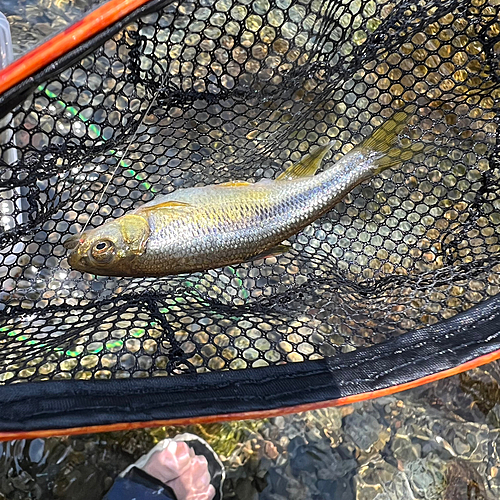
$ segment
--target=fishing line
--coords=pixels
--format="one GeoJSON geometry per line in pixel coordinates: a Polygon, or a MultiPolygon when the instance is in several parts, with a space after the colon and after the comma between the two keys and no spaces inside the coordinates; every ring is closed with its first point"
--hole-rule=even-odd
{"type": "Polygon", "coordinates": [[[161,84],[158,88],[153,97],[149,105],[143,115],[140,122],[137,127],[129,143],[121,157],[112,173],[110,178],[106,184],[97,202],[96,206],[91,213],[82,230],[81,233],[85,231],[91,220],[99,208],[101,202],[106,192],[114,178],[119,168],[121,163],[126,156],[132,144],[136,138],[138,134],[140,128],[150,111],[160,92],[164,87],[165,82],[166,74],[164,74],[161,84]]]}

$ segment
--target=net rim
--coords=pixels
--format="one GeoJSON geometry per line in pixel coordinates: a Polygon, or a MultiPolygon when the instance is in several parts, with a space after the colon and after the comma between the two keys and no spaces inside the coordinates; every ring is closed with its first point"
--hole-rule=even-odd
{"type": "Polygon", "coordinates": [[[500,296],[495,296],[443,322],[410,332],[380,344],[324,359],[242,370],[234,370],[142,379],[79,380],[41,381],[0,386],[0,441],[27,438],[124,430],[156,426],[219,422],[255,418],[269,418],[287,414],[349,404],[394,394],[451,376],[500,359],[500,296]]]}
{"type": "MultiPolygon", "coordinates": [[[[295,412],[351,403],[388,395],[450,376],[500,358],[500,298],[494,297],[449,320],[409,332],[385,342],[320,360],[235,371],[200,373],[193,375],[182,374],[164,378],[48,381],[0,386],[0,440],[21,437],[121,430],[148,426],[270,417],[295,412]]],[[[75,60],[90,52],[105,39],[109,38],[140,16],[169,4],[173,0],[112,0],[100,8],[118,5],[142,4],[127,13],[120,8],[121,19],[115,22],[109,20],[94,36],[86,31],[80,42],[66,38],[72,48],[37,70],[33,53],[42,47],[51,50],[54,38],[25,56],[33,72],[20,81],[9,79],[9,87],[0,97],[1,114],[6,114],[40,83],[70,66],[75,60]]],[[[95,11],[59,35],[68,38],[68,31],[83,22],[89,22],[95,11]]]]}
{"type": "Polygon", "coordinates": [[[58,74],[75,61],[94,49],[104,38],[109,38],[139,16],[173,2],[173,0],[111,0],[87,14],[80,20],[24,55],[0,71],[0,119],[16,106],[21,103],[30,92],[49,77],[58,74]]]}

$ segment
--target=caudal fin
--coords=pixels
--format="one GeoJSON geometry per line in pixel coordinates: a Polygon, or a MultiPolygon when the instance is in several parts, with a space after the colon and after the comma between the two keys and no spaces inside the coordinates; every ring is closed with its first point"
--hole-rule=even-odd
{"type": "Polygon", "coordinates": [[[416,105],[408,105],[405,109],[397,112],[388,120],[376,129],[366,140],[356,148],[368,152],[375,152],[380,154],[380,157],[375,161],[377,173],[402,162],[410,160],[416,153],[423,150],[424,144],[410,144],[404,145],[399,142],[399,134],[403,131],[416,109],[416,105]]]}

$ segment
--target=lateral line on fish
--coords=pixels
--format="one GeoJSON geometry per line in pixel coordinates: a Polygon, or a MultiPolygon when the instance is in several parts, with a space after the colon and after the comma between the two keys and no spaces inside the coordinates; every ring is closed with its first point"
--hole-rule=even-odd
{"type": "Polygon", "coordinates": [[[140,122],[137,127],[133,135],[120,160],[113,171],[111,176],[104,188],[97,202],[96,206],[90,215],[83,228],[80,232],[80,234],[84,232],[89,224],[92,218],[95,214],[99,208],[101,202],[106,192],[114,178],[120,166],[121,161],[125,158],[128,153],[131,146],[136,138],[138,134],[139,129],[144,122],[145,118],[149,113],[153,105],[157,98],[160,91],[163,87],[165,82],[166,75],[164,75],[160,86],[159,86],[150,103],[143,115],[140,122]]]}

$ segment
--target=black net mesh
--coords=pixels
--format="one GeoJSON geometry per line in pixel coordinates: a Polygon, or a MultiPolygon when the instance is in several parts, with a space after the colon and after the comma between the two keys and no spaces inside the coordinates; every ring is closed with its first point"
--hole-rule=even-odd
{"type": "Polygon", "coordinates": [[[0,277],[2,288],[0,343],[0,381],[6,384],[30,380],[147,377],[256,367],[318,359],[370,346],[455,315],[499,293],[500,176],[497,137],[497,121],[500,75],[500,15],[497,1],[271,0],[199,0],[169,3],[134,22],[67,69],[42,84],[0,121],[1,174],[0,179],[0,277]],[[103,278],[69,269],[62,242],[88,223],[91,228],[174,189],[239,179],[272,178],[319,143],[334,140],[331,162],[341,157],[407,102],[419,105],[406,134],[410,140],[425,139],[439,147],[356,187],[336,208],[291,239],[292,250],[284,255],[192,275],[150,279],[103,278]]]}

